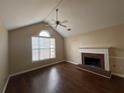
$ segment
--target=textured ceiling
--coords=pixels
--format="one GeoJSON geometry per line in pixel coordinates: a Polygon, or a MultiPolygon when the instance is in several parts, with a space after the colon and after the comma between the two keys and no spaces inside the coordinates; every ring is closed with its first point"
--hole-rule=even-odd
{"type": "MultiPolygon", "coordinates": [[[[68,21],[67,26],[73,30],[70,32],[66,31],[66,29],[59,27],[57,31],[66,37],[82,33],[83,32],[96,31],[94,30],[100,29],[114,25],[120,24],[124,22],[124,0],[65,0],[60,4],[59,8],[60,12],[60,17],[59,17],[61,21],[67,19],[68,21]]],[[[8,30],[12,29],[39,22],[44,20],[52,9],[54,8],[59,1],[60,0],[0,0],[0,19],[8,30]]],[[[54,19],[55,15],[55,10],[45,21],[50,23],[51,25],[52,23],[52,19],[54,19]]]]}

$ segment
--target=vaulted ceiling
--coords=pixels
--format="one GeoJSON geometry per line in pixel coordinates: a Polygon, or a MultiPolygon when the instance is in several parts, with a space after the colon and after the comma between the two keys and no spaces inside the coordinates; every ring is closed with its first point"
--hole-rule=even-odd
{"type": "MultiPolygon", "coordinates": [[[[70,32],[68,32],[65,28],[59,27],[57,30],[59,33],[66,37],[82,33],[83,32],[96,31],[94,30],[100,29],[114,25],[124,23],[124,0],[63,0],[59,7],[60,12],[59,16],[60,20],[68,20],[68,23],[66,23],[67,26],[73,30],[70,32]]],[[[48,17],[48,15],[57,4],[60,0],[0,0],[0,19],[8,30],[13,29],[31,24],[43,21],[49,22],[47,23],[52,24],[52,20],[55,19],[55,11],[53,11],[48,17]]]]}

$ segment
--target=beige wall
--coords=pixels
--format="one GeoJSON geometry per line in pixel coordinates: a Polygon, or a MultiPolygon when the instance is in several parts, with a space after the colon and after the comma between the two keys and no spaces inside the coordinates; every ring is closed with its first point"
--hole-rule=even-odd
{"type": "Polygon", "coordinates": [[[13,74],[11,73],[16,73],[22,71],[33,68],[38,67],[45,64],[52,63],[64,60],[64,39],[59,33],[55,31],[50,27],[45,26],[45,23],[40,23],[36,24],[29,26],[18,29],[11,31],[9,31],[9,52],[10,68],[10,73],[13,74]],[[32,63],[32,56],[31,41],[31,37],[35,35],[35,36],[39,34],[40,30],[41,31],[43,30],[48,30],[52,37],[55,37],[56,41],[56,58],[54,59],[32,63]]]}
{"type": "Polygon", "coordinates": [[[8,33],[0,23],[0,93],[2,93],[2,90],[4,86],[8,76],[8,33]]]}
{"type": "Polygon", "coordinates": [[[99,30],[93,32],[83,33],[79,35],[71,37],[65,39],[66,51],[66,58],[67,60],[75,63],[79,63],[81,60],[81,55],[79,51],[79,48],[82,47],[113,47],[110,50],[110,64],[111,70],[112,72],[124,75],[124,24],[116,26],[115,26],[99,30]]]}
{"type": "Polygon", "coordinates": [[[81,55],[79,51],[79,48],[82,47],[112,47],[110,50],[110,67],[112,72],[124,75],[124,42],[123,44],[124,36],[124,24],[119,25],[103,29],[92,32],[84,33],[71,37],[69,37],[64,39],[62,36],[51,28],[50,27],[46,27],[44,23],[41,23],[37,24],[29,26],[11,31],[9,31],[9,52],[10,68],[10,72],[11,74],[33,68],[46,64],[53,62],[55,62],[60,61],[65,59],[64,54],[64,40],[65,40],[66,56],[66,60],[76,63],[79,63],[81,60],[81,55]],[[56,55],[57,55],[56,59],[44,61],[40,62],[32,63],[31,56],[31,37],[34,35],[38,35],[39,32],[44,29],[48,30],[52,36],[56,38],[56,46],[57,50],[56,55]]]}

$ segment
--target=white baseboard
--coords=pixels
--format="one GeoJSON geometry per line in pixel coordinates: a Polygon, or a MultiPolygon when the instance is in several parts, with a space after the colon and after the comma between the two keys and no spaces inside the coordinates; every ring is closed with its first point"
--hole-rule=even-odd
{"type": "Polygon", "coordinates": [[[80,63],[76,63],[71,61],[67,61],[65,62],[71,63],[75,65],[78,65],[80,63]]]}
{"type": "Polygon", "coordinates": [[[7,79],[7,80],[2,91],[2,93],[5,93],[7,87],[10,77],[9,75],[7,79]]]}
{"type": "Polygon", "coordinates": [[[63,62],[65,61],[63,60],[61,61],[60,61],[48,64],[44,65],[34,68],[23,71],[12,74],[10,74],[10,77],[18,75],[32,71],[46,67],[52,65],[63,62]]]}
{"type": "Polygon", "coordinates": [[[116,73],[112,73],[112,75],[113,75],[124,78],[124,75],[116,73]]]}
{"type": "Polygon", "coordinates": [[[10,77],[18,75],[32,71],[42,68],[53,65],[59,63],[64,62],[66,60],[61,60],[63,61],[60,61],[53,63],[41,66],[34,68],[23,71],[17,73],[11,74],[9,75],[6,82],[2,91],[2,93],[5,93],[7,87],[10,77]]]}
{"type": "MultiPolygon", "coordinates": [[[[79,64],[74,62],[63,60],[61,61],[60,61],[53,63],[41,66],[27,70],[16,73],[12,74],[9,75],[3,89],[2,93],[5,93],[7,87],[10,77],[18,75],[32,71],[43,68],[49,66],[59,63],[64,62],[72,63],[73,64],[77,65],[79,64]]],[[[112,73],[112,75],[114,75],[124,78],[124,75],[116,73],[112,73]]]]}

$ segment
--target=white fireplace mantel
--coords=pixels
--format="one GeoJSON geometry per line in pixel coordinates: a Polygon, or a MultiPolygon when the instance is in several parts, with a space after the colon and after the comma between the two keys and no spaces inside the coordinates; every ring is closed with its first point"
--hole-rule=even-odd
{"type": "Polygon", "coordinates": [[[104,59],[105,63],[104,61],[105,65],[105,69],[106,71],[110,71],[109,62],[109,48],[111,47],[81,47],[83,48],[79,48],[79,51],[82,53],[91,53],[100,54],[104,54],[104,59]]]}

